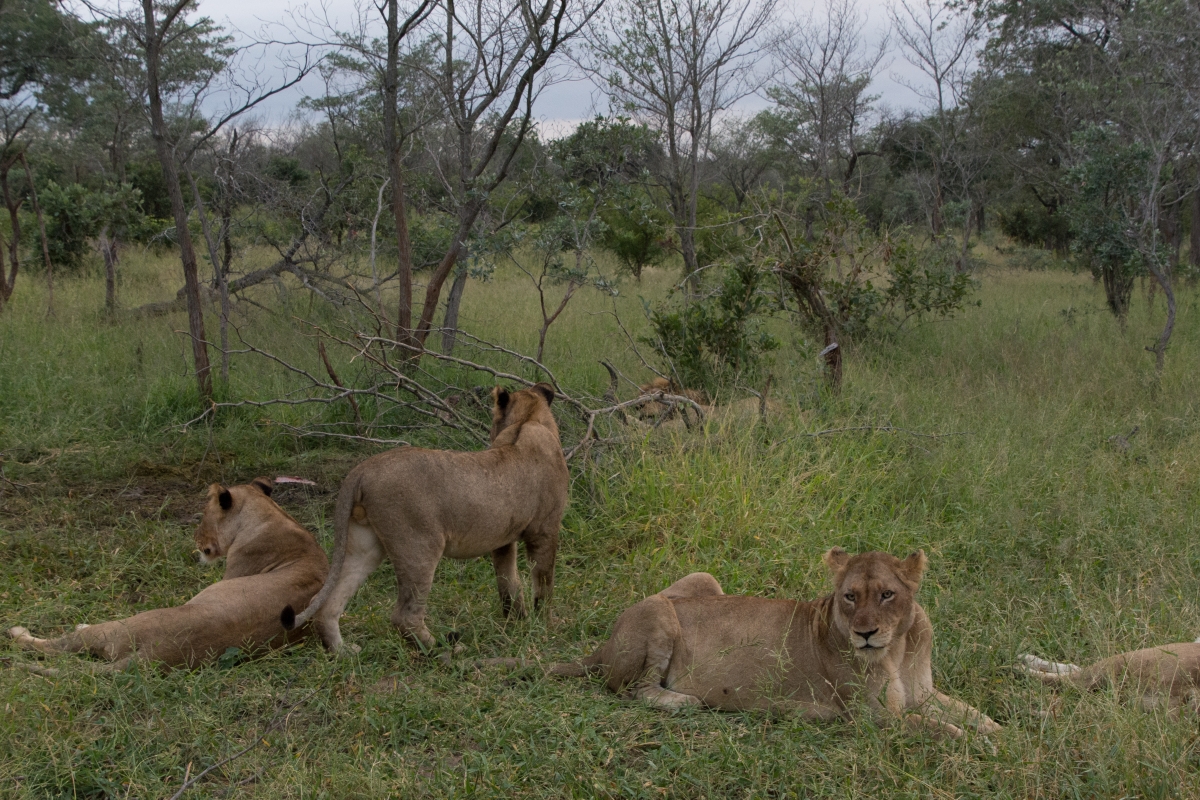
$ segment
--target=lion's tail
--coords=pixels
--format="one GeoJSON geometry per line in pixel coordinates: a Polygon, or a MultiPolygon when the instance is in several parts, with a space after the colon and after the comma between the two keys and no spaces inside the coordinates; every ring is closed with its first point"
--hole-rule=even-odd
{"type": "Polygon", "coordinates": [[[351,471],[341,485],[335,506],[334,519],[334,550],[329,571],[322,587],[301,613],[295,614],[291,607],[286,608],[281,615],[281,623],[289,630],[306,624],[323,605],[337,584],[345,559],[350,517],[355,505],[362,501],[361,481],[362,471],[360,465],[351,471]]]}

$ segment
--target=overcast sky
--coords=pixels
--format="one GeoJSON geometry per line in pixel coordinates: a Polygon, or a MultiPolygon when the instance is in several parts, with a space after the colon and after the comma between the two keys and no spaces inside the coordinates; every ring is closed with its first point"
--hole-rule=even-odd
{"type": "MultiPolygon", "coordinates": [[[[535,111],[545,135],[552,138],[570,131],[577,123],[605,110],[604,99],[589,80],[563,81],[547,88],[536,102],[535,111]]],[[[296,0],[200,0],[200,11],[222,25],[253,35],[266,27],[279,34],[278,26],[291,26],[305,6],[296,0]]],[[[920,79],[920,75],[894,47],[885,62],[888,66],[872,88],[872,92],[881,96],[881,104],[896,109],[912,108],[920,105],[919,99],[896,78],[912,82],[920,79]]],[[[310,79],[307,84],[271,99],[259,113],[270,124],[280,124],[287,118],[305,92],[316,94],[321,88],[318,82],[310,79]]],[[[869,19],[865,38],[872,43],[877,41],[887,26],[887,5],[882,2],[859,0],[859,10],[869,19]]],[[[784,20],[807,16],[814,7],[824,5],[823,0],[780,0],[778,19],[784,20]]],[[[342,16],[348,21],[353,14],[353,0],[324,0],[328,15],[335,20],[342,16]]],[[[769,103],[762,97],[752,96],[744,99],[735,107],[734,113],[751,113],[766,107],[769,103]]]]}

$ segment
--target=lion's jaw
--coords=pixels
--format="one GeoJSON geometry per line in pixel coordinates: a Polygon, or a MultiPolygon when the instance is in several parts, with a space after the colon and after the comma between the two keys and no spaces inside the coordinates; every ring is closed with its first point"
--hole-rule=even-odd
{"type": "Polygon", "coordinates": [[[884,553],[864,553],[852,557],[839,548],[835,548],[826,554],[826,562],[834,573],[833,624],[847,640],[856,658],[869,664],[878,663],[886,658],[894,643],[903,639],[915,620],[915,596],[925,564],[924,553],[915,554],[904,561],[884,553]]]}

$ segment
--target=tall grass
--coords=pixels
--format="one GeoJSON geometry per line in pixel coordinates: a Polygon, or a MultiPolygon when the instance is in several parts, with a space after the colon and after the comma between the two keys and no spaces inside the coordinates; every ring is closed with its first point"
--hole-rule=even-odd
{"type": "MultiPolygon", "coordinates": [[[[1087,278],[1066,273],[992,270],[981,274],[980,308],[853,348],[839,398],[814,390],[812,348],[780,321],[773,395],[787,406],[764,426],[713,423],[702,435],[660,431],[576,466],[560,555],[553,622],[500,620],[489,562],[443,562],[429,604],[433,632],[459,631],[468,650],[451,665],[415,657],[389,626],[395,586],[386,567],[373,576],[348,609],[342,633],[363,652],[333,659],[316,647],[189,672],[88,676],[63,657],[58,680],[0,669],[0,785],[7,796],[162,797],[203,768],[248,746],[286,704],[308,697],[258,747],[205,779],[189,796],[331,797],[402,796],[648,797],[1200,796],[1200,752],[1194,718],[1141,713],[1106,695],[1054,694],[1011,673],[1010,664],[1024,650],[1078,663],[1123,650],[1200,635],[1197,480],[1200,476],[1200,322],[1195,291],[1181,290],[1179,322],[1160,384],[1144,347],[1161,326],[1162,309],[1138,300],[1124,329],[1103,309],[1103,293],[1087,278]],[[785,716],[688,711],[668,715],[607,695],[594,683],[476,670],[474,658],[520,654],[547,662],[575,658],[597,645],[622,607],[696,569],[710,570],[729,592],[806,598],[828,590],[819,554],[836,543],[849,549],[926,550],[932,563],[919,596],[935,625],[934,678],[943,689],[981,708],[1007,727],[992,743],[935,741],[860,721],[820,725],[785,716]],[[1126,451],[1108,441],[1139,426],[1126,451]]],[[[186,599],[218,575],[190,563],[190,532],[204,483],[284,470],[318,479],[318,489],[281,488],[278,500],[328,544],[332,492],[347,468],[366,453],[297,442],[250,413],[182,434],[176,426],[194,411],[180,316],[138,321],[104,318],[98,281],[84,277],[60,287],[58,317],[47,321],[36,287],[26,282],[0,318],[0,447],[11,484],[0,487],[0,622],[46,633],[186,599]]],[[[614,299],[582,292],[549,334],[547,362],[563,378],[599,391],[605,380],[597,358],[613,358],[634,378],[646,378],[608,315],[614,299]]],[[[523,350],[537,339],[536,298],[521,274],[502,270],[490,284],[469,286],[463,326],[523,350]]],[[[256,298],[277,315],[254,309],[237,320],[243,333],[297,358],[312,358],[313,343],[290,318],[323,314],[300,293],[265,286],[256,298]]],[[[175,280],[164,260],[127,261],[125,303],[171,296],[175,280]]],[[[239,356],[228,392],[268,396],[288,389],[286,377],[239,356]]],[[[640,299],[661,298],[674,275],[662,270],[623,290],[615,307],[638,336],[640,299]]]]}

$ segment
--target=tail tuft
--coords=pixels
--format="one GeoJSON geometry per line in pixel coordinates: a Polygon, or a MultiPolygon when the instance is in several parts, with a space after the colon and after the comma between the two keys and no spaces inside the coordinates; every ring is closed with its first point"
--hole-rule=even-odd
{"type": "Polygon", "coordinates": [[[296,615],[293,607],[289,604],[282,610],[280,617],[280,621],[284,628],[289,631],[295,629],[296,619],[296,615]]]}

